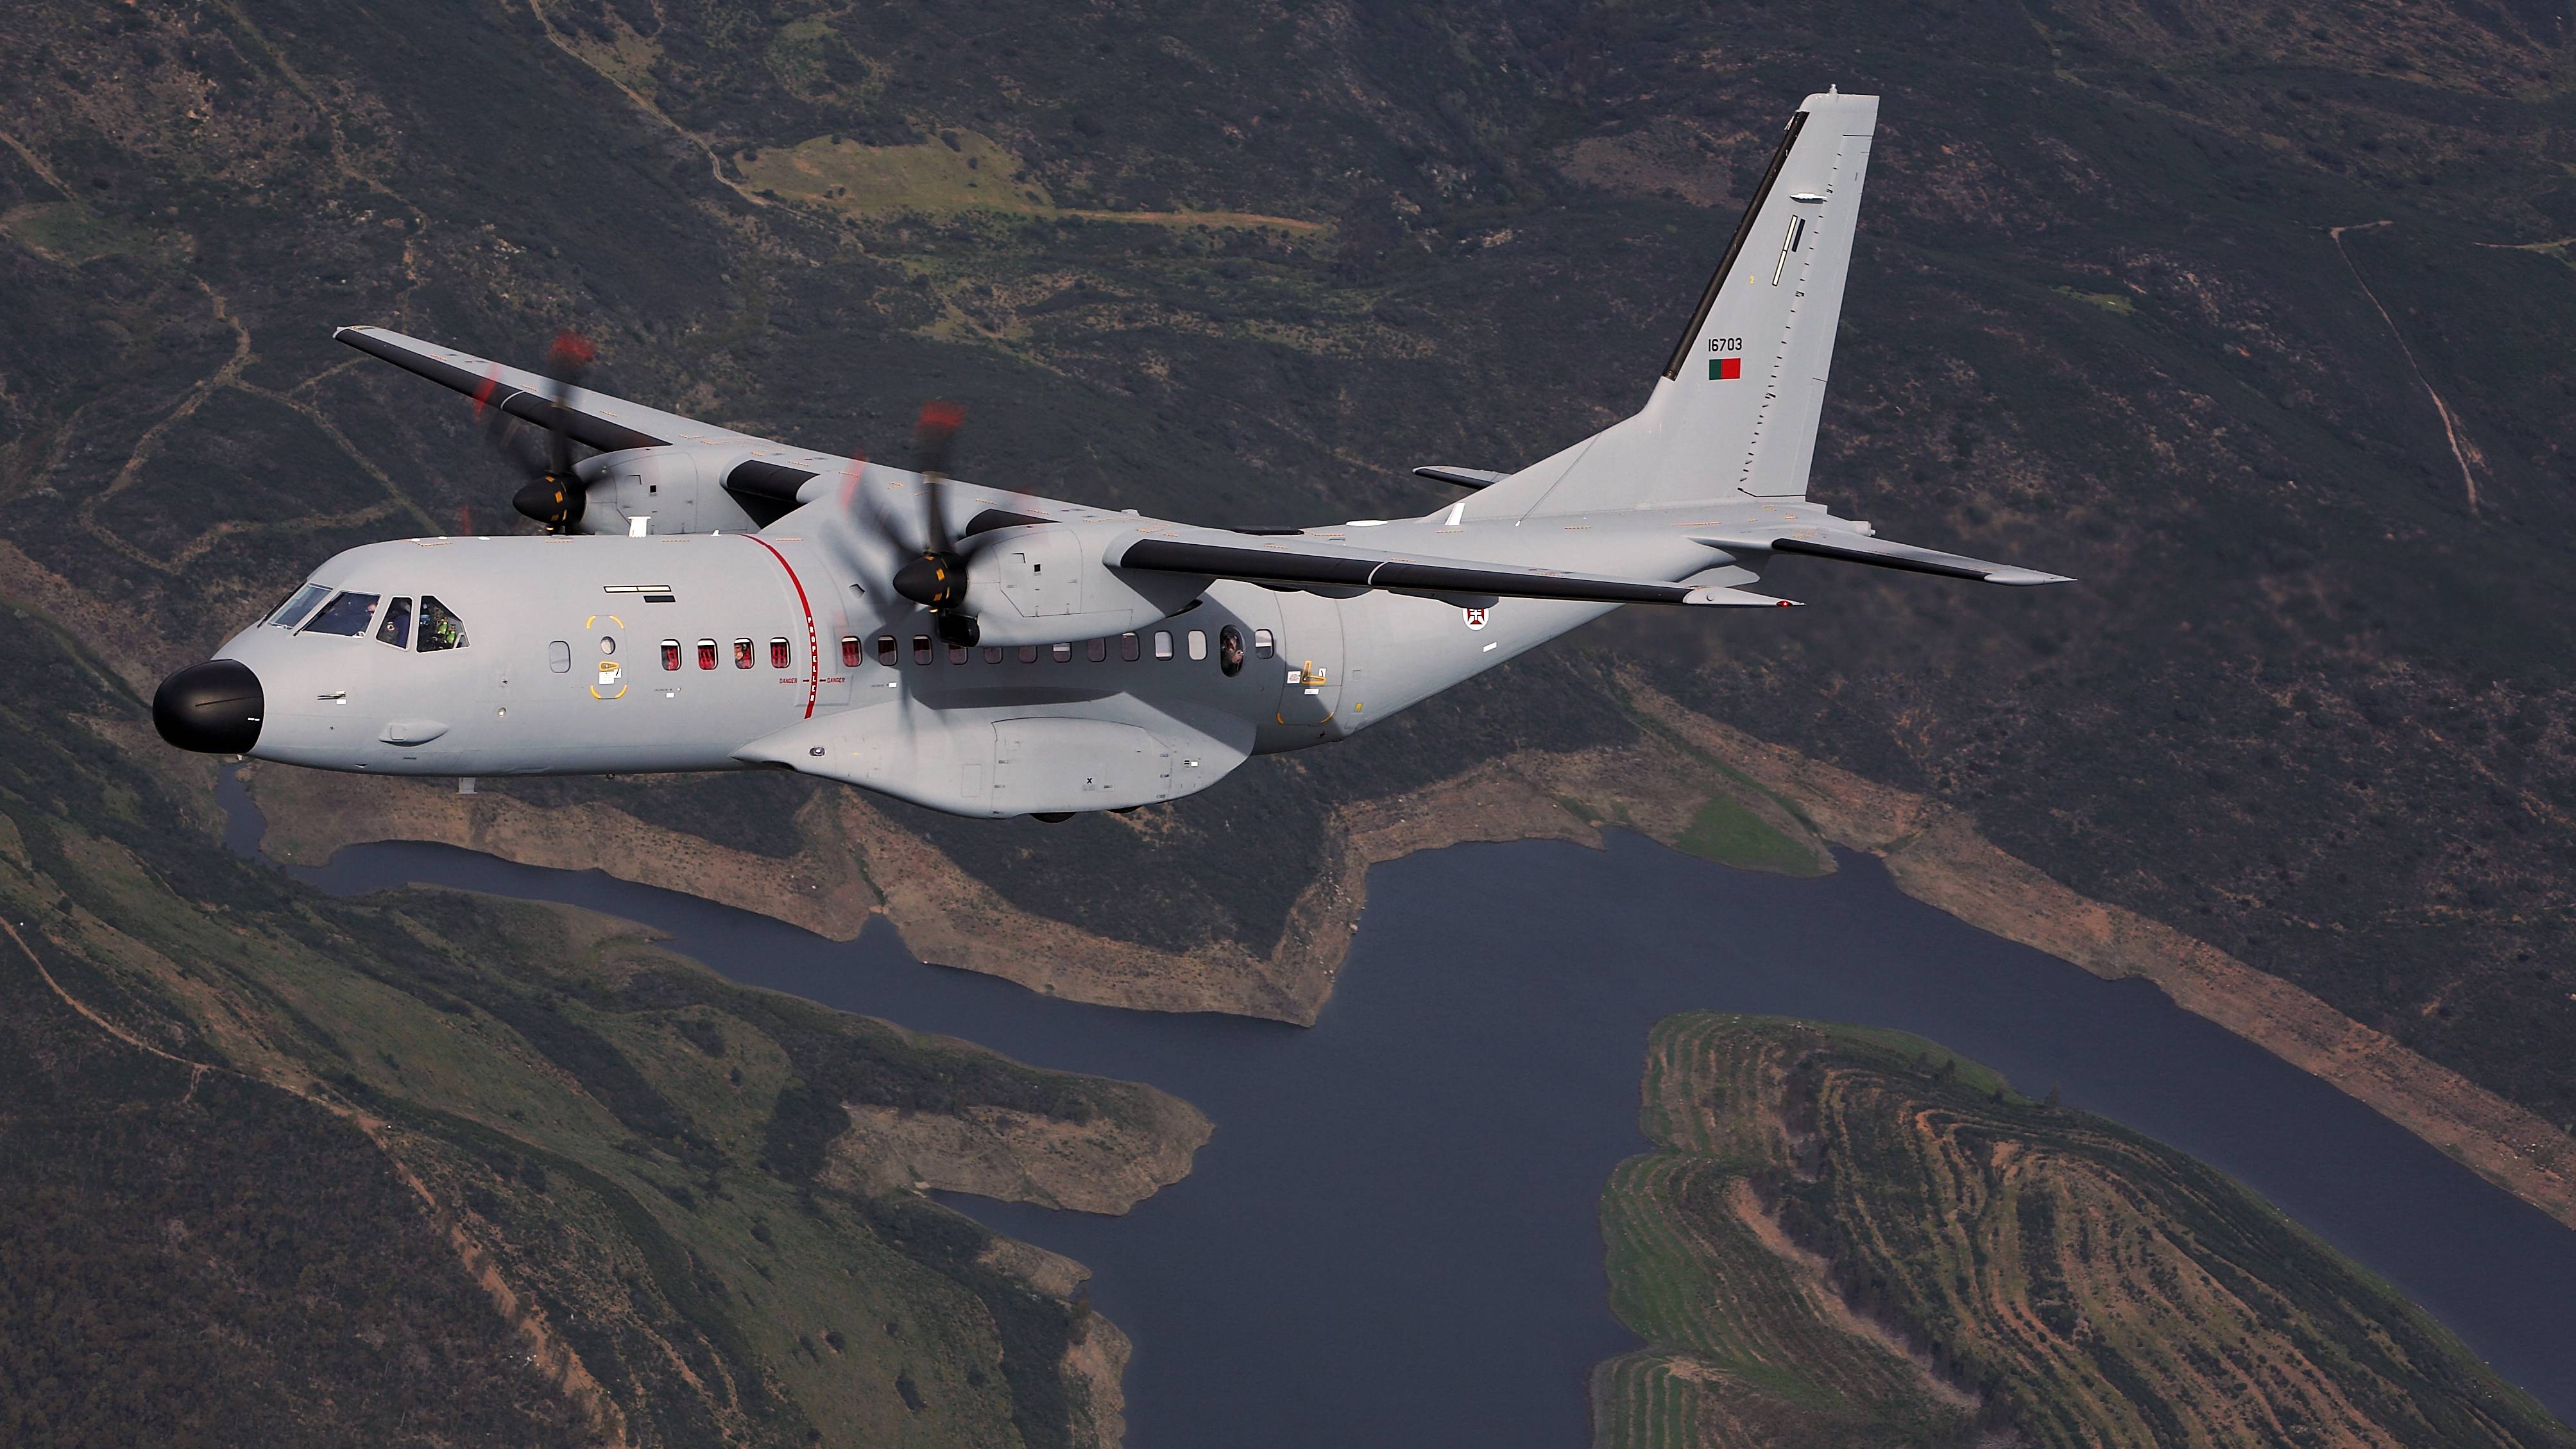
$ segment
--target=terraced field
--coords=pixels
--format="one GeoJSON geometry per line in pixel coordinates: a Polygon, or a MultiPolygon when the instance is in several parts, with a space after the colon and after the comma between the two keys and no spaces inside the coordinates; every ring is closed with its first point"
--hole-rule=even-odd
{"type": "Polygon", "coordinates": [[[2037,1445],[2576,1445],[2576,1435],[2498,1378],[2418,1309],[2223,1174],[2109,1121],[2021,1097],[1994,1072],[1904,1034],[1705,1012],[1669,1018],[1654,1031],[1644,1078],[1642,1128],[1660,1149],[1620,1165],[1603,1197],[1613,1308],[1650,1346],[1595,1371],[1596,1441],[1601,1445],[1962,1443],[2000,1433],[2037,1445]]]}

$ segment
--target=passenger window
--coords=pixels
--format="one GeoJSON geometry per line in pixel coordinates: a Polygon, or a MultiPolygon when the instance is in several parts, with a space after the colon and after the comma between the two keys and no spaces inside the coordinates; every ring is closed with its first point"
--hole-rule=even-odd
{"type": "Polygon", "coordinates": [[[417,649],[421,652],[434,652],[467,647],[469,641],[462,620],[433,596],[423,595],[420,600],[417,649]]]}
{"type": "Polygon", "coordinates": [[[861,641],[855,636],[843,636],[840,641],[840,651],[841,663],[844,668],[853,668],[862,664],[862,652],[861,641]]]}
{"type": "Polygon", "coordinates": [[[1019,646],[1018,653],[1019,662],[1025,664],[1034,664],[1039,659],[1039,650],[1037,646],[1031,645],[1019,646]]]}
{"type": "Polygon", "coordinates": [[[681,668],[681,660],[682,652],[680,642],[674,639],[666,639],[660,642],[661,663],[666,672],[677,671],[681,668]]]}
{"type": "Polygon", "coordinates": [[[985,646],[983,650],[984,661],[989,664],[997,664],[1003,662],[1006,656],[1006,650],[1000,646],[985,646]]]}
{"type": "Polygon", "coordinates": [[[1049,649],[1054,660],[1059,663],[1070,662],[1072,655],[1072,647],[1070,643],[1055,643],[1049,649]]]}
{"type": "Polygon", "coordinates": [[[1238,676],[1244,666],[1246,656],[1242,634],[1235,625],[1226,625],[1219,631],[1218,654],[1221,670],[1226,677],[1238,676]]]}
{"type": "Polygon", "coordinates": [[[557,673],[568,673],[571,666],[571,652],[569,644],[564,641],[551,641],[548,652],[550,671],[557,673]]]}
{"type": "Polygon", "coordinates": [[[1187,636],[1188,657],[1194,661],[1203,661],[1207,656],[1207,636],[1204,630],[1190,630],[1187,636]]]}
{"type": "Polygon", "coordinates": [[[965,646],[951,644],[948,648],[948,661],[953,665],[963,665],[970,661],[969,649],[965,646]]]}
{"type": "Polygon", "coordinates": [[[754,667],[753,641],[747,638],[738,638],[733,641],[732,649],[735,667],[740,670],[748,670],[754,667]]]}
{"type": "Polygon", "coordinates": [[[769,646],[770,667],[774,670],[785,670],[791,668],[789,640],[781,637],[771,639],[769,646]]]}
{"type": "Polygon", "coordinates": [[[912,651],[915,665],[929,665],[933,659],[931,636],[926,635],[917,635],[913,637],[912,651]]]}
{"type": "Polygon", "coordinates": [[[1119,636],[1121,659],[1132,663],[1140,658],[1141,646],[1139,637],[1135,632],[1127,632],[1119,636]]]}
{"type": "Polygon", "coordinates": [[[396,597],[388,603],[375,637],[381,642],[399,649],[409,649],[412,620],[412,600],[408,597],[396,597]]]}
{"type": "Polygon", "coordinates": [[[303,632],[355,637],[364,634],[374,619],[379,595],[343,592],[321,608],[303,632]]]}
{"type": "Polygon", "coordinates": [[[1254,630],[1254,651],[1257,658],[1268,659],[1274,657],[1275,647],[1274,637],[1271,630],[1264,628],[1254,630]]]}
{"type": "Polygon", "coordinates": [[[291,629],[299,624],[331,593],[330,587],[316,583],[307,583],[301,587],[271,615],[267,622],[276,626],[291,629]]]}
{"type": "Polygon", "coordinates": [[[714,639],[701,639],[695,644],[699,669],[712,670],[716,668],[718,663],[718,645],[714,639]]]}
{"type": "Polygon", "coordinates": [[[1095,638],[1087,643],[1087,654],[1090,662],[1104,662],[1107,657],[1107,638],[1095,638]]]}
{"type": "Polygon", "coordinates": [[[1168,661],[1174,657],[1173,636],[1167,631],[1156,631],[1153,636],[1153,655],[1157,661],[1168,661]]]}

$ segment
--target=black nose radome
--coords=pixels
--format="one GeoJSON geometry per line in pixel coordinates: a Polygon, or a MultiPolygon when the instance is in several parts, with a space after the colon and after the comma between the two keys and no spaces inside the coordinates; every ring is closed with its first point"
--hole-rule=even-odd
{"type": "Polygon", "coordinates": [[[257,742],[264,711],[264,694],[258,678],[249,668],[233,660],[215,660],[186,667],[166,678],[155,694],[153,712],[156,729],[167,742],[182,749],[209,754],[247,754],[257,742]]]}

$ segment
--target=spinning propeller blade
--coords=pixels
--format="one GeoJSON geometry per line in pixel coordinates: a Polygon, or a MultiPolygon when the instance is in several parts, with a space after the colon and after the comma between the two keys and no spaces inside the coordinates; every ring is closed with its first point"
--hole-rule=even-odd
{"type": "Polygon", "coordinates": [[[577,332],[561,331],[548,350],[544,371],[551,381],[543,442],[529,438],[508,415],[496,409],[487,409],[486,434],[531,478],[514,493],[511,504],[518,512],[546,526],[549,533],[568,533],[582,518],[587,496],[573,469],[572,439],[566,428],[565,405],[571,391],[595,360],[595,347],[577,332]]]}
{"type": "Polygon", "coordinates": [[[919,552],[896,571],[891,584],[899,595],[933,611],[940,639],[950,645],[973,646],[981,636],[975,618],[957,608],[966,594],[968,583],[966,560],[956,552],[947,523],[945,488],[954,442],[964,420],[964,409],[953,403],[934,401],[924,405],[916,430],[918,470],[924,479],[924,513],[919,552]]]}

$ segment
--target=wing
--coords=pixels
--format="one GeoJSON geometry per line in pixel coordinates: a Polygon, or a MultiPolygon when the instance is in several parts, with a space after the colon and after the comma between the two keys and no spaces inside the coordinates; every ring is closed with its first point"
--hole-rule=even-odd
{"type": "Polygon", "coordinates": [[[1240,536],[1202,529],[1178,528],[1166,534],[1138,539],[1111,563],[1113,567],[1199,577],[1235,579],[1272,586],[1343,591],[1381,590],[1426,595],[1454,601],[1513,597],[1611,603],[1654,603],[1698,606],[1793,607],[1793,602],[1730,588],[1586,574],[1494,562],[1457,560],[1375,551],[1299,536],[1257,545],[1228,541],[1240,536]]]}
{"type": "Polygon", "coordinates": [[[1511,475],[1503,472],[1446,465],[1427,465],[1416,467],[1412,471],[1415,476],[1468,489],[1481,489],[1503,481],[1511,475]]]}
{"type": "MultiPolygon", "coordinates": [[[[377,327],[343,327],[335,331],[335,339],[525,421],[544,426],[548,419],[548,391],[555,385],[539,375],[377,327]]],[[[686,443],[768,442],[761,439],[576,387],[566,396],[567,433],[588,447],[608,451],[686,443]]]]}
{"type": "Polygon", "coordinates": [[[2032,586],[2075,581],[2071,578],[2018,566],[1995,563],[1883,539],[1841,528],[1698,537],[1696,541],[1733,553],[1758,552],[1804,555],[1906,571],[1970,579],[2010,586],[2032,586]]]}

